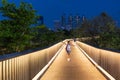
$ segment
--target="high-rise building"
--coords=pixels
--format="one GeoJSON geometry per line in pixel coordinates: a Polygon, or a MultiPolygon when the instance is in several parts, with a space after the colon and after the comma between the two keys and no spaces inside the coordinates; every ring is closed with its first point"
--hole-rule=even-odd
{"type": "Polygon", "coordinates": [[[85,21],[86,21],[86,17],[84,16],[82,16],[82,22],[85,21]]]}
{"type": "Polygon", "coordinates": [[[40,16],[37,21],[38,25],[40,25],[44,24],[44,20],[43,16],[40,16]]]}
{"type": "Polygon", "coordinates": [[[80,16],[78,15],[76,15],[74,19],[75,20],[75,24],[74,27],[75,27],[79,26],[80,22],[80,16]]]}
{"type": "Polygon", "coordinates": [[[66,17],[64,13],[61,17],[61,26],[62,28],[66,28],[66,17]]]}
{"type": "Polygon", "coordinates": [[[55,30],[56,32],[58,29],[62,29],[61,28],[60,20],[54,20],[54,24],[55,30]]]}
{"type": "Polygon", "coordinates": [[[68,17],[68,24],[66,25],[69,25],[72,29],[73,27],[73,16],[71,15],[69,16],[68,17]]]}

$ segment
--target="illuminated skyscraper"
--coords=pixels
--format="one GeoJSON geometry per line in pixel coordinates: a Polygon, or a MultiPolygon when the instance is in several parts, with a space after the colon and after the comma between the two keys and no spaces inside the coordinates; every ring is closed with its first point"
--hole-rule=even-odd
{"type": "Polygon", "coordinates": [[[82,16],[82,22],[85,21],[86,21],[86,20],[85,16],[82,16]]]}
{"type": "Polygon", "coordinates": [[[76,15],[74,19],[75,20],[74,24],[75,23],[74,27],[76,27],[80,25],[80,16],[78,15],[76,15]]]}
{"type": "Polygon", "coordinates": [[[61,26],[62,28],[66,28],[66,17],[64,13],[61,17],[61,26]]]}
{"type": "Polygon", "coordinates": [[[59,20],[54,20],[54,24],[55,30],[56,31],[60,29],[61,29],[61,25],[59,20]]]}
{"type": "Polygon", "coordinates": [[[69,16],[68,17],[68,24],[66,24],[70,26],[68,27],[71,27],[72,30],[73,26],[73,16],[71,15],[69,16]]]}

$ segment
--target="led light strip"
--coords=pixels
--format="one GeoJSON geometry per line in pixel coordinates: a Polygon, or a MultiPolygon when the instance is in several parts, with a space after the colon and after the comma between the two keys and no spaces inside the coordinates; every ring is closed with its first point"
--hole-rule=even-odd
{"type": "Polygon", "coordinates": [[[65,45],[63,45],[52,58],[44,68],[43,66],[43,69],[31,80],[38,80],[44,73],[52,63],[61,51],[65,45]]]}
{"type": "Polygon", "coordinates": [[[93,60],[84,50],[80,48],[81,47],[77,45],[77,46],[88,59],[94,64],[96,68],[100,70],[109,80],[117,80],[113,77],[106,71],[93,60]]]}

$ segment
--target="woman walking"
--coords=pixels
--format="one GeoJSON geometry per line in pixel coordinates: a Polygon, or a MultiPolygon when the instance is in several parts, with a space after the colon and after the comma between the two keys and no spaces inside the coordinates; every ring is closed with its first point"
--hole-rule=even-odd
{"type": "Polygon", "coordinates": [[[70,61],[70,57],[71,49],[70,41],[68,41],[66,47],[66,51],[68,56],[67,61],[70,61]]]}

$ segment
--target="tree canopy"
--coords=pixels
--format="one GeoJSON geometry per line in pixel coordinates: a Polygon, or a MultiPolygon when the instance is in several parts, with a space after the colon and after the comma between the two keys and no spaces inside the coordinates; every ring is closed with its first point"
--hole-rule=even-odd
{"type": "Polygon", "coordinates": [[[12,52],[14,52],[23,50],[26,46],[27,45],[29,46],[30,45],[30,41],[33,36],[31,34],[31,29],[30,27],[34,24],[36,23],[37,17],[35,13],[35,11],[32,7],[32,5],[24,2],[21,2],[19,6],[17,6],[13,3],[8,3],[7,0],[2,0],[2,6],[0,7],[0,11],[2,15],[2,16],[6,17],[4,19],[0,21],[0,45],[2,48],[2,49],[7,51],[8,52],[14,51],[12,52]]]}

